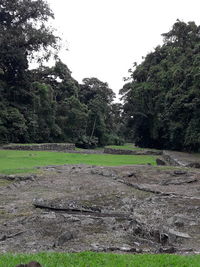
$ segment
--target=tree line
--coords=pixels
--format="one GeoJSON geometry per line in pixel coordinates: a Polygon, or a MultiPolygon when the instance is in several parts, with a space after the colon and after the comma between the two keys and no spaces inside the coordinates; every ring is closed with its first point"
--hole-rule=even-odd
{"type": "Polygon", "coordinates": [[[88,147],[103,146],[109,144],[122,144],[124,139],[132,142],[141,147],[195,151],[200,151],[200,27],[193,22],[187,23],[177,20],[169,32],[163,34],[164,42],[145,57],[140,64],[134,63],[133,68],[129,70],[130,75],[120,92],[122,96],[123,104],[113,102],[115,95],[106,82],[102,82],[97,77],[85,78],[81,84],[72,77],[70,69],[58,57],[60,39],[47,22],[55,17],[45,0],[0,0],[0,143],[74,142],[81,147],[88,147]],[[38,61],[39,65],[36,69],[29,69],[30,60],[38,61]],[[53,67],[48,67],[43,64],[53,57],[55,63],[53,67]]]}
{"type": "Polygon", "coordinates": [[[151,147],[165,149],[196,151],[200,151],[200,27],[193,22],[187,23],[177,20],[169,32],[162,34],[164,41],[163,46],[157,46],[154,50],[146,56],[141,64],[134,63],[133,67],[130,71],[130,76],[128,81],[121,90],[122,97],[124,100],[124,109],[123,114],[126,125],[126,137],[131,136],[131,140],[141,147],[151,147]]]}
{"type": "Polygon", "coordinates": [[[46,1],[40,0],[0,0],[0,142],[24,143],[47,142],[73,142],[82,147],[88,147],[101,146],[111,143],[121,143],[120,139],[117,134],[117,126],[118,118],[115,116],[120,112],[121,106],[113,103],[115,95],[109,87],[107,83],[103,82],[96,78],[85,78],[80,85],[71,75],[71,71],[57,56],[59,49],[59,38],[47,23],[49,19],[54,18],[53,14],[46,1]],[[31,70],[29,68],[29,64],[31,60],[35,60],[40,64],[38,68],[31,70]],[[49,60],[53,56],[55,64],[53,67],[45,67],[43,63],[49,60]]]}

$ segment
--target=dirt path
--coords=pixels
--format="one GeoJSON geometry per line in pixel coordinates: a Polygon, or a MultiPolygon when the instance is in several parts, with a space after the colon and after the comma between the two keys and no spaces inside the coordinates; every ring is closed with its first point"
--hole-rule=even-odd
{"type": "Polygon", "coordinates": [[[199,252],[200,232],[200,171],[196,169],[172,169],[147,166],[101,167],[78,165],[69,165],[65,166],[50,166],[43,169],[40,175],[23,177],[1,177],[0,182],[1,187],[0,196],[0,252],[24,252],[49,251],[83,251],[87,250],[100,251],[134,252],[138,253],[153,252],[166,252],[189,253],[199,252]],[[13,181],[6,185],[7,179],[13,179],[13,181]]]}

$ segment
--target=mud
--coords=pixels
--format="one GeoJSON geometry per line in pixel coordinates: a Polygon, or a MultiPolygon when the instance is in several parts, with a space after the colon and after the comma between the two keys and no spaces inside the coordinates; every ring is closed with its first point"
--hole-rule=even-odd
{"type": "Polygon", "coordinates": [[[10,176],[0,176],[0,252],[16,252],[61,251],[68,252],[91,251],[99,251],[125,253],[173,253],[188,254],[199,253],[200,233],[200,173],[199,169],[185,168],[141,166],[104,167],[77,165],[68,165],[64,166],[50,166],[41,169],[40,173],[36,175],[10,176]]]}

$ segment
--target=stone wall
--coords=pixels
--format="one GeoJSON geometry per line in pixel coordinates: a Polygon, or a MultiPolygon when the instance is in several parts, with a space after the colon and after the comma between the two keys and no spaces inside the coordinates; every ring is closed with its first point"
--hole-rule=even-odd
{"type": "Polygon", "coordinates": [[[5,145],[1,147],[2,149],[17,150],[26,150],[43,151],[60,151],[64,152],[68,150],[75,150],[75,144],[65,143],[45,143],[41,144],[32,144],[28,145],[13,144],[5,145]]]}
{"type": "Polygon", "coordinates": [[[174,166],[190,167],[195,168],[200,168],[200,161],[199,157],[189,153],[184,152],[170,151],[164,151],[163,153],[163,157],[165,161],[167,161],[168,164],[174,166]]]}
{"type": "Polygon", "coordinates": [[[163,159],[169,164],[167,165],[176,166],[181,166],[185,167],[185,164],[178,160],[173,154],[168,151],[164,151],[163,154],[163,159]]]}
{"type": "Polygon", "coordinates": [[[128,150],[109,148],[105,148],[104,151],[104,153],[109,154],[127,155],[162,155],[162,151],[150,150],[128,150]]]}

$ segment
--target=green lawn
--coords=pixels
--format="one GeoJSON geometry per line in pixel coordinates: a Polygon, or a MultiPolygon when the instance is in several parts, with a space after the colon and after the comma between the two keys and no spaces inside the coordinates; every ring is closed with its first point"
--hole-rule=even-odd
{"type": "Polygon", "coordinates": [[[30,254],[16,254],[18,255],[8,254],[0,255],[0,267],[13,267],[21,263],[27,263],[30,261],[37,261],[41,263],[43,267],[200,267],[200,255],[192,256],[166,255],[125,255],[113,254],[97,253],[86,252],[82,253],[71,253],[73,254],[65,253],[43,253],[28,255],[30,254]]]}
{"type": "Polygon", "coordinates": [[[156,166],[156,160],[155,162],[156,157],[152,156],[146,156],[124,155],[97,154],[82,154],[54,152],[26,151],[4,150],[0,150],[0,173],[7,174],[18,173],[33,172],[35,167],[40,166],[54,165],[73,164],[85,164],[101,166],[115,166],[124,165],[141,164],[145,164],[149,163],[156,166]]]}

